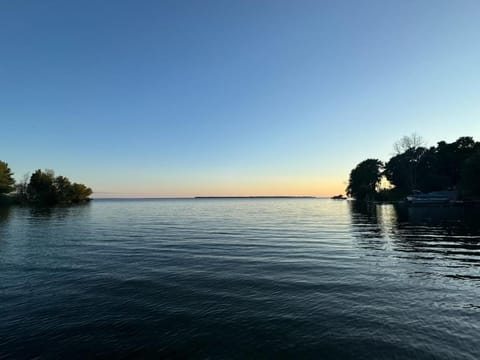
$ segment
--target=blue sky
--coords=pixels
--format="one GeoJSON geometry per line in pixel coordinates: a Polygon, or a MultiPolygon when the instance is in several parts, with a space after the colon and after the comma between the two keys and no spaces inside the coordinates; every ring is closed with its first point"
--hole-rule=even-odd
{"type": "Polygon", "coordinates": [[[467,135],[480,139],[480,2],[476,0],[387,1],[246,1],[15,1],[0,2],[0,159],[8,162],[18,178],[38,168],[49,168],[92,187],[98,196],[287,195],[329,195],[343,191],[350,169],[368,156],[388,160],[395,140],[416,131],[430,144],[467,135]]]}

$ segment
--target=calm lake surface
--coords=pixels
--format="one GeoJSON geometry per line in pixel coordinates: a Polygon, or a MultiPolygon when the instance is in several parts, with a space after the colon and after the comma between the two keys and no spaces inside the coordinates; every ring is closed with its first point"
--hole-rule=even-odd
{"type": "Polygon", "coordinates": [[[83,358],[87,357],[228,358],[261,358],[384,359],[480,359],[480,216],[478,210],[421,208],[397,209],[390,204],[365,208],[351,202],[320,199],[261,199],[193,200],[96,200],[85,206],[49,209],[12,208],[0,210],[0,358],[83,358]]]}

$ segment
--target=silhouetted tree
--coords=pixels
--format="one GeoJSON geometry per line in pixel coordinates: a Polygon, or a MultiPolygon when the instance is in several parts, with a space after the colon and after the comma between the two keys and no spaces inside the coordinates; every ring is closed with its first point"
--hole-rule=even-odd
{"type": "Polygon", "coordinates": [[[3,194],[7,194],[13,191],[14,189],[15,182],[13,178],[13,174],[11,170],[6,162],[0,161],[0,195],[3,194]]]}
{"type": "Polygon", "coordinates": [[[399,192],[408,193],[417,188],[417,182],[419,167],[422,163],[420,162],[427,151],[428,150],[422,147],[417,147],[413,148],[410,148],[403,152],[392,157],[385,165],[384,174],[388,181],[396,187],[399,192]]]}
{"type": "MultiPolygon", "coordinates": [[[[409,137],[404,137],[394,145],[396,153],[385,165],[383,175],[393,185],[393,189],[385,189],[376,194],[378,199],[396,199],[403,198],[414,190],[419,190],[423,192],[429,192],[443,190],[459,190],[464,197],[478,196],[479,179],[478,160],[480,149],[480,143],[474,141],[473,137],[460,137],[455,142],[449,143],[441,141],[435,146],[428,148],[421,146],[423,142],[418,135],[414,134],[409,137]]],[[[356,168],[352,170],[351,181],[347,190],[353,193],[357,192],[357,198],[361,198],[367,194],[366,185],[352,180],[360,170],[356,168]]],[[[376,166],[371,166],[370,170],[363,166],[362,171],[371,171],[371,176],[374,180],[378,174],[376,166]]],[[[361,178],[365,179],[366,175],[362,173],[361,178]]]]}
{"type": "Polygon", "coordinates": [[[409,150],[414,150],[420,147],[424,147],[425,145],[423,138],[416,133],[413,133],[409,136],[404,136],[394,144],[394,150],[396,154],[396,155],[401,154],[409,150]]]}
{"type": "Polygon", "coordinates": [[[445,189],[445,180],[443,176],[439,173],[437,167],[438,167],[437,163],[438,161],[435,147],[431,147],[430,149],[424,151],[422,155],[419,159],[414,170],[414,182],[412,182],[411,190],[417,189],[423,192],[439,191],[440,190],[445,189]]]}
{"type": "Polygon", "coordinates": [[[478,145],[475,142],[472,137],[461,137],[452,143],[447,143],[444,141],[438,142],[436,149],[436,171],[442,179],[444,189],[449,189],[457,188],[460,182],[463,163],[472,155],[473,155],[478,145]]]}
{"type": "Polygon", "coordinates": [[[346,191],[347,195],[351,196],[358,200],[364,200],[368,201],[374,199],[377,192],[377,188],[380,183],[382,176],[382,171],[383,163],[377,159],[367,159],[358,164],[350,173],[349,182],[346,191]]]}
{"type": "Polygon", "coordinates": [[[32,174],[29,183],[27,187],[27,193],[28,201],[37,204],[52,205],[56,203],[56,190],[54,184],[54,174],[52,170],[47,170],[44,172],[39,169],[32,174]]]}
{"type": "Polygon", "coordinates": [[[461,186],[464,196],[469,197],[480,197],[480,150],[478,150],[467,159],[464,163],[462,167],[462,177],[461,186]]]}

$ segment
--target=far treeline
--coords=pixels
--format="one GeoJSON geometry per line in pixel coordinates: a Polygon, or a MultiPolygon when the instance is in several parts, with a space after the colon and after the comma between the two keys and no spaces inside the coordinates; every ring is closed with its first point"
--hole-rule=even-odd
{"type": "Polygon", "coordinates": [[[92,190],[83,184],[73,183],[66,177],[62,176],[56,176],[52,170],[36,170],[30,177],[26,176],[22,182],[16,183],[13,177],[13,173],[6,162],[0,161],[0,204],[25,204],[47,206],[62,204],[68,204],[81,203],[90,200],[89,196],[92,194],[92,190]]]}
{"type": "Polygon", "coordinates": [[[394,145],[395,155],[386,162],[375,159],[368,159],[361,162],[351,171],[346,193],[357,200],[372,201],[391,201],[402,200],[408,195],[418,191],[425,193],[440,191],[457,191],[459,199],[470,200],[480,200],[480,142],[476,142],[472,137],[461,137],[451,144],[441,140],[434,146],[428,148],[424,146],[423,141],[418,135],[414,134],[404,137],[394,145]]]}

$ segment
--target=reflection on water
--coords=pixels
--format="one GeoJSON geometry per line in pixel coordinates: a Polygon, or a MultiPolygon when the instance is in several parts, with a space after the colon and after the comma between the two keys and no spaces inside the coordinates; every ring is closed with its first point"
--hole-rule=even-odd
{"type": "Polygon", "coordinates": [[[30,219],[45,220],[51,219],[58,220],[62,220],[66,218],[71,215],[78,216],[83,212],[88,211],[91,203],[82,203],[84,204],[79,204],[68,206],[44,207],[26,207],[22,210],[28,211],[30,219]]]}
{"type": "Polygon", "coordinates": [[[364,204],[352,202],[350,205],[351,211],[353,234],[358,240],[360,246],[375,249],[387,249],[397,252],[409,252],[414,253],[417,259],[432,260],[432,266],[444,266],[441,273],[443,276],[459,278],[480,279],[480,208],[476,207],[444,206],[430,206],[426,207],[384,204],[386,205],[364,204]],[[472,272],[472,267],[479,267],[478,273],[472,272]]]}
{"type": "Polygon", "coordinates": [[[9,207],[0,206],[0,225],[3,221],[4,223],[8,218],[10,211],[11,208],[9,207]]]}
{"type": "Polygon", "coordinates": [[[0,358],[129,358],[265,358],[288,357],[335,359],[477,359],[480,328],[479,244],[478,213],[458,209],[441,211],[435,209],[401,208],[390,205],[366,206],[352,202],[314,199],[253,200],[169,200],[95,201],[90,205],[47,209],[16,207],[0,212],[0,358]]]}
{"type": "Polygon", "coordinates": [[[2,245],[2,240],[6,238],[8,236],[6,236],[4,228],[5,228],[9,218],[11,209],[10,207],[6,207],[0,206],[0,250],[2,245]]]}

